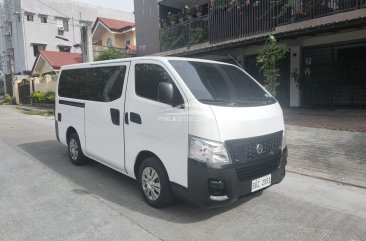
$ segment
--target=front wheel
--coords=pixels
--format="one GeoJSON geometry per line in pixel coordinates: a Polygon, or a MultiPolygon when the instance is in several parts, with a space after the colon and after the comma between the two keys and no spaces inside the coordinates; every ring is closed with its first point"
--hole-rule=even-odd
{"type": "Polygon", "coordinates": [[[139,183],[140,189],[144,198],[148,204],[156,208],[162,208],[168,206],[172,200],[172,196],[169,179],[164,167],[161,163],[157,158],[148,158],[140,165],[139,172],[139,183]]]}

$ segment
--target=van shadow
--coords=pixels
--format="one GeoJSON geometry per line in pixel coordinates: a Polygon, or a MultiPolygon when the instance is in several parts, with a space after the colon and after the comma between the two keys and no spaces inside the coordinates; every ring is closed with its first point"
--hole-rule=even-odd
{"type": "MultiPolygon", "coordinates": [[[[175,223],[193,223],[203,221],[237,207],[257,196],[261,195],[261,192],[242,198],[234,204],[220,208],[208,209],[202,209],[194,205],[177,200],[170,206],[163,209],[157,210],[147,205],[138,189],[138,186],[136,181],[120,173],[97,162],[90,160],[87,165],[79,166],[74,166],[69,160],[67,149],[55,140],[48,141],[29,143],[19,145],[20,148],[29,154],[35,159],[54,171],[82,188],[71,190],[74,192],[82,195],[91,194],[99,197],[117,205],[115,209],[123,208],[156,218],[175,223]]],[[[128,215],[127,210],[122,210],[128,215]]]]}

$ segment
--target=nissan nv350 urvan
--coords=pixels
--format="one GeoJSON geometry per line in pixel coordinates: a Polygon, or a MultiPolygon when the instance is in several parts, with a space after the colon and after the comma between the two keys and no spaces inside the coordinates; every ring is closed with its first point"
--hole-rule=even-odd
{"type": "Polygon", "coordinates": [[[189,200],[202,207],[214,207],[229,204],[241,197],[281,182],[285,175],[285,168],[287,161],[287,152],[284,121],[281,107],[274,97],[242,69],[230,64],[205,60],[182,58],[148,57],[140,57],[65,66],[61,68],[56,97],[55,116],[56,135],[59,141],[67,146],[71,162],[76,165],[82,165],[87,157],[97,161],[137,180],[143,196],[147,203],[158,208],[168,205],[174,196],[189,200]]]}

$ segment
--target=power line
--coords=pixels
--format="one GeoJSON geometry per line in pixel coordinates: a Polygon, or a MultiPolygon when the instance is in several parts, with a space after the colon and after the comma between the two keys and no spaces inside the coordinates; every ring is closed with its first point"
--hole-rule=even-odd
{"type": "Polygon", "coordinates": [[[65,17],[67,18],[71,18],[58,10],[52,7],[47,4],[44,3],[39,0],[36,1],[51,9],[59,13],[65,17]]]}

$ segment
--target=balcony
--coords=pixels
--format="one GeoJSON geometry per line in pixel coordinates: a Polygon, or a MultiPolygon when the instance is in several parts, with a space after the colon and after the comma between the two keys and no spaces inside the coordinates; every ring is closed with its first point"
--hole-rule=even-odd
{"type": "Polygon", "coordinates": [[[188,20],[168,27],[162,28],[160,31],[160,43],[161,51],[166,51],[183,47],[187,47],[193,45],[205,42],[207,42],[208,38],[208,15],[202,16],[195,19],[188,20]]]}
{"type": "Polygon", "coordinates": [[[277,25],[283,25],[317,18],[337,14],[343,12],[354,10],[366,7],[366,0],[302,0],[291,0],[291,5],[286,5],[286,3],[283,0],[276,6],[273,7],[277,8],[277,15],[276,17],[277,25]]]}
{"type": "Polygon", "coordinates": [[[278,26],[288,25],[294,23],[336,14],[363,8],[366,8],[366,0],[223,0],[197,1],[197,5],[188,7],[189,12],[187,12],[187,5],[178,4],[174,5],[173,3],[178,1],[165,0],[160,3],[161,28],[160,31],[160,43],[161,51],[165,51],[189,46],[205,42],[213,44],[235,39],[263,34],[275,31],[278,26]],[[188,19],[189,14],[195,18],[188,19]],[[191,8],[196,9],[193,15],[191,8]]]}

